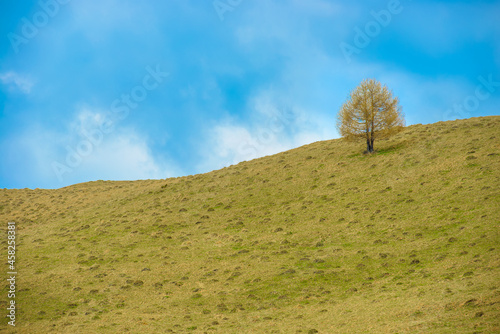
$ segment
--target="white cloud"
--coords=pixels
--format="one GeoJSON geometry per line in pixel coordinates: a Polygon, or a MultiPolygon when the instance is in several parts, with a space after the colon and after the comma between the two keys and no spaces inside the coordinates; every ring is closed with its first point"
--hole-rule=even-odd
{"type": "Polygon", "coordinates": [[[138,133],[134,129],[115,126],[115,129],[107,133],[100,132],[100,127],[105,121],[105,114],[87,108],[80,111],[69,125],[64,133],[59,133],[38,127],[32,128],[12,139],[10,151],[25,155],[30,162],[30,166],[25,166],[15,173],[24,175],[17,175],[18,179],[25,179],[46,180],[42,187],[60,187],[82,182],[97,180],[120,180],[161,179],[181,175],[180,170],[161,160],[152,151],[148,145],[147,137],[138,133]],[[90,140],[82,135],[82,131],[86,131],[94,138],[90,140]]]}
{"type": "Polygon", "coordinates": [[[34,84],[34,82],[29,78],[12,71],[0,74],[0,81],[12,91],[20,91],[25,94],[29,94],[34,84]]]}
{"type": "Polygon", "coordinates": [[[155,179],[173,176],[173,173],[160,166],[154,157],[145,140],[136,134],[132,133],[113,136],[108,140],[104,139],[102,145],[96,148],[94,152],[84,159],[80,168],[74,168],[75,175],[82,174],[93,179],[133,180],[136,179],[155,179]]]}
{"type": "Polygon", "coordinates": [[[301,109],[300,107],[288,107],[278,92],[270,91],[260,92],[252,101],[251,106],[252,114],[251,119],[245,122],[239,122],[233,119],[227,119],[207,130],[207,141],[201,148],[204,161],[197,169],[204,172],[256,158],[274,154],[317,141],[330,139],[335,136],[333,118],[324,117],[318,112],[301,109]]]}

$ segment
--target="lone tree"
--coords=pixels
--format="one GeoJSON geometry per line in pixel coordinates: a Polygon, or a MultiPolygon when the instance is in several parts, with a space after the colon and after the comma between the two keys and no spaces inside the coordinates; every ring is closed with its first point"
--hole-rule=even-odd
{"type": "Polygon", "coordinates": [[[366,79],[354,90],[350,94],[349,98],[342,106],[338,114],[337,125],[340,132],[341,136],[348,140],[355,140],[361,138],[366,139],[368,154],[374,151],[373,145],[375,139],[386,137],[400,131],[404,127],[405,123],[401,106],[399,106],[399,99],[393,96],[392,92],[384,85],[372,79],[366,79]]]}

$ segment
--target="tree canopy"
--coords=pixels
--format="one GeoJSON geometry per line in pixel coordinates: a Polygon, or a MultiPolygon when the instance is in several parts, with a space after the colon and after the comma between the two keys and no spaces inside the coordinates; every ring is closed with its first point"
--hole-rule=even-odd
{"type": "Polygon", "coordinates": [[[348,140],[354,140],[365,139],[367,144],[367,152],[372,153],[374,150],[373,144],[375,139],[386,137],[398,132],[404,127],[405,123],[404,117],[398,98],[393,96],[392,92],[384,85],[373,79],[366,79],[355,89],[350,94],[349,98],[342,106],[338,114],[337,122],[337,126],[342,137],[348,140]]]}

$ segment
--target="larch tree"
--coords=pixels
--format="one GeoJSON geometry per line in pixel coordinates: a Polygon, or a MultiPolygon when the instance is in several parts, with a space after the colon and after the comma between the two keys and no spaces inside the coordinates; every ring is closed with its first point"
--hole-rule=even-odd
{"type": "Polygon", "coordinates": [[[371,79],[366,79],[355,89],[350,94],[349,98],[342,106],[337,117],[337,127],[342,137],[348,140],[359,140],[360,138],[366,140],[368,153],[374,152],[374,143],[375,139],[384,138],[400,131],[405,125],[404,117],[398,98],[393,96],[392,92],[386,86],[375,80],[371,79]]]}

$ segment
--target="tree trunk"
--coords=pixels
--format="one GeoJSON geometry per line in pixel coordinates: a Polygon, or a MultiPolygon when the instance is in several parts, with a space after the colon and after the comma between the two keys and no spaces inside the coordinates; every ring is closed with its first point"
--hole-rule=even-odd
{"type": "Polygon", "coordinates": [[[373,140],[367,139],[367,153],[372,153],[373,151],[373,140]]]}

